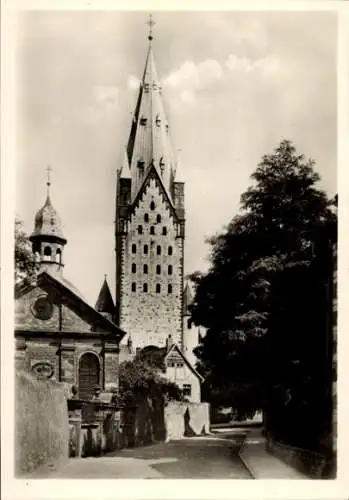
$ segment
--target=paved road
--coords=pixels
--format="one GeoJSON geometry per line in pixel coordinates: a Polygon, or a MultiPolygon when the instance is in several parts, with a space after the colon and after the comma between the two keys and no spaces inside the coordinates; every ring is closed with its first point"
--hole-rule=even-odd
{"type": "Polygon", "coordinates": [[[50,473],[50,477],[71,478],[174,478],[239,479],[252,479],[250,474],[238,456],[238,452],[243,439],[242,435],[233,434],[228,436],[216,436],[189,438],[178,441],[156,444],[144,447],[117,451],[100,458],[71,459],[66,466],[58,471],[50,473]]]}

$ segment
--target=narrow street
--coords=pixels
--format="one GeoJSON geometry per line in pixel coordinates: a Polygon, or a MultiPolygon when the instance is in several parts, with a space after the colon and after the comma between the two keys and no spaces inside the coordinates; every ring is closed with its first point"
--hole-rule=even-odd
{"type": "Polygon", "coordinates": [[[143,479],[147,478],[234,479],[253,479],[239,457],[238,453],[244,438],[243,434],[234,433],[222,436],[215,435],[204,437],[189,438],[167,443],[160,443],[138,448],[120,450],[99,458],[70,459],[67,465],[57,471],[51,472],[50,477],[61,478],[138,478],[143,479]]]}

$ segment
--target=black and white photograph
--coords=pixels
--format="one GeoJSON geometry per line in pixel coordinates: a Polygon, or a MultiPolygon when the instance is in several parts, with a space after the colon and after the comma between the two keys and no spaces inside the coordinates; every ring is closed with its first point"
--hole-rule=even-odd
{"type": "Polygon", "coordinates": [[[14,330],[5,333],[13,338],[14,394],[14,474],[17,479],[132,479],[337,480],[337,327],[338,13],[329,9],[196,11],[136,10],[41,10],[18,11],[14,33],[14,134],[13,263],[14,330]]]}

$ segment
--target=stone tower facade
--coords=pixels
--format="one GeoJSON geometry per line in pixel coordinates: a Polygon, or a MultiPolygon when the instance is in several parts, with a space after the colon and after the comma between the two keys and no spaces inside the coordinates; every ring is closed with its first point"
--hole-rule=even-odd
{"type": "Polygon", "coordinates": [[[185,222],[184,199],[184,184],[180,179],[171,144],[169,126],[164,109],[160,84],[156,70],[152,46],[152,38],[150,34],[147,57],[122,168],[118,172],[115,232],[116,246],[116,300],[117,320],[120,327],[131,334],[133,344],[136,348],[150,345],[164,347],[169,334],[175,343],[182,347],[183,323],[183,281],[185,222]]]}

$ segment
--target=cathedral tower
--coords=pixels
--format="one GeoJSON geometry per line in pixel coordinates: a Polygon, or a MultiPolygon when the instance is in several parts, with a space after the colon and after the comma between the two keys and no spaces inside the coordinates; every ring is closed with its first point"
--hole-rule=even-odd
{"type": "Polygon", "coordinates": [[[183,279],[184,241],[185,218],[184,209],[184,183],[177,178],[177,167],[171,144],[169,125],[165,114],[162,97],[162,92],[155,65],[152,44],[151,19],[145,68],[141,82],[122,168],[118,172],[115,232],[116,242],[116,298],[117,320],[120,327],[132,335],[133,344],[136,348],[151,345],[163,347],[169,334],[177,344],[182,345],[183,279]]]}

